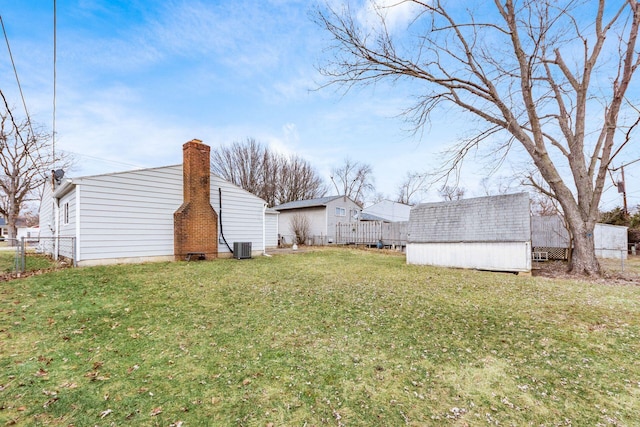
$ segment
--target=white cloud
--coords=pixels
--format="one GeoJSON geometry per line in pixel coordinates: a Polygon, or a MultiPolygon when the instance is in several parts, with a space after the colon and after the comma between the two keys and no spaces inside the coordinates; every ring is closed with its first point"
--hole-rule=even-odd
{"type": "Polygon", "coordinates": [[[384,20],[386,26],[386,30],[392,33],[397,30],[401,30],[409,24],[420,13],[421,9],[420,5],[410,1],[404,0],[366,0],[357,12],[357,17],[361,25],[374,30],[378,28],[384,20]]]}

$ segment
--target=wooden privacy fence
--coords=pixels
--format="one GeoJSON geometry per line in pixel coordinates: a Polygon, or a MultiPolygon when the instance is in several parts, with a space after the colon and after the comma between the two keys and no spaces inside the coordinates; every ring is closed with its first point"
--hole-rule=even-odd
{"type": "Polygon", "coordinates": [[[388,223],[381,221],[358,221],[360,222],[338,223],[336,226],[336,244],[349,244],[375,246],[380,242],[384,247],[402,247],[406,246],[407,240],[407,232],[408,222],[400,222],[388,223]]]}

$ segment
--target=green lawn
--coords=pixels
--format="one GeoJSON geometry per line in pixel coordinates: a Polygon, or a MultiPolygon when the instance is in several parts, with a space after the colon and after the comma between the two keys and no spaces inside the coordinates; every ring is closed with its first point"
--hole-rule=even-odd
{"type": "Polygon", "coordinates": [[[69,269],[0,284],[0,425],[106,426],[110,425],[329,426],[520,425],[551,426],[640,425],[640,287],[554,280],[494,273],[407,266],[402,256],[344,249],[336,249],[253,259],[69,269]]]}
{"type": "MultiPolygon", "coordinates": [[[[58,265],[48,257],[43,255],[37,254],[30,249],[25,258],[25,271],[29,272],[52,268],[58,265]]],[[[0,251],[0,274],[14,273],[16,269],[16,249],[8,251],[4,250],[0,251]]]]}

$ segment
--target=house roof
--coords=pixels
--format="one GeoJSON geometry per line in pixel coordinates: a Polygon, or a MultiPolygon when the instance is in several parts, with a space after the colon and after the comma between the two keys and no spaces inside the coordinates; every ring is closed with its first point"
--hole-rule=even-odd
{"type": "Polygon", "coordinates": [[[408,221],[410,216],[411,206],[401,203],[388,200],[384,200],[367,207],[363,209],[363,213],[367,213],[369,215],[373,215],[390,222],[404,221],[408,221]]]}
{"type": "Polygon", "coordinates": [[[380,221],[389,222],[389,220],[373,214],[367,213],[363,211],[359,214],[359,218],[358,219],[362,221],[380,221]]]}
{"type": "Polygon", "coordinates": [[[273,209],[280,211],[281,210],[297,209],[304,208],[317,207],[321,207],[325,206],[330,202],[339,198],[344,197],[339,195],[337,196],[332,196],[313,199],[304,200],[289,202],[276,206],[273,209]]]}

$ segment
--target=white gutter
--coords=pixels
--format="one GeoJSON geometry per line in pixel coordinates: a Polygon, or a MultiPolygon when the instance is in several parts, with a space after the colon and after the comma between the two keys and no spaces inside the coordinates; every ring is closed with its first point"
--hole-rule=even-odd
{"type": "Polygon", "coordinates": [[[52,197],[58,199],[68,193],[74,184],[73,180],[71,179],[67,179],[57,186],[53,192],[52,197]]]}
{"type": "Polygon", "coordinates": [[[74,262],[74,266],[76,266],[80,260],[80,244],[81,240],[80,213],[81,209],[80,208],[81,201],[80,200],[80,192],[81,186],[76,185],[75,196],[75,247],[74,262]]]}
{"type": "Polygon", "coordinates": [[[262,238],[263,246],[263,256],[271,256],[266,253],[266,215],[267,205],[265,202],[263,205],[263,214],[262,212],[263,218],[263,234],[262,238]]]}

